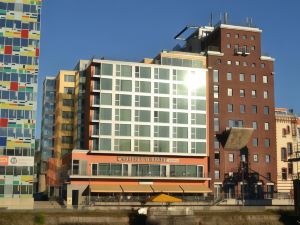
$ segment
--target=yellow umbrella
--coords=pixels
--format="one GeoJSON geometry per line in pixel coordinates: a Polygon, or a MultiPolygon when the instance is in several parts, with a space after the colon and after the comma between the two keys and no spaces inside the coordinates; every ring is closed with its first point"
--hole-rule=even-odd
{"type": "Polygon", "coordinates": [[[182,199],[174,197],[169,195],[164,194],[161,194],[154,196],[144,201],[147,202],[154,202],[167,203],[178,202],[182,202],[182,199]]]}

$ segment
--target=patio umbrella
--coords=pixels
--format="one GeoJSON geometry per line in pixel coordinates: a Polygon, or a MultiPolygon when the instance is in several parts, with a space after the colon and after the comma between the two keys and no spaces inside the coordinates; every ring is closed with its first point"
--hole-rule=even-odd
{"type": "Polygon", "coordinates": [[[147,202],[152,202],[169,203],[178,202],[182,202],[182,199],[178,198],[165,194],[160,194],[149,198],[144,201],[147,202]]]}

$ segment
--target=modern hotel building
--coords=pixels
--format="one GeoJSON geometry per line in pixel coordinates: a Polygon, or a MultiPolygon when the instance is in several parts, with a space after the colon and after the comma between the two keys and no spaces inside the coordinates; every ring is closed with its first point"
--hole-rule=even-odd
{"type": "Polygon", "coordinates": [[[0,207],[16,208],[20,207],[25,208],[33,208],[33,168],[34,164],[36,109],[37,85],[40,31],[40,20],[41,0],[1,0],[0,3],[0,207]]]}
{"type": "MultiPolygon", "coordinates": [[[[210,192],[208,185],[208,161],[207,138],[206,82],[207,78],[205,57],[200,54],[164,51],[154,59],[145,59],[142,63],[96,59],[90,60],[85,69],[80,73],[78,71],[76,80],[85,80],[85,85],[84,101],[77,107],[82,109],[83,123],[79,123],[74,119],[74,127],[84,130],[83,147],[61,157],[60,176],[60,181],[63,188],[62,192],[67,198],[68,205],[85,204],[90,201],[96,201],[102,197],[115,196],[128,199],[143,198],[161,192],[177,194],[192,198],[210,192]]],[[[62,135],[61,139],[71,140],[75,142],[76,128],[72,135],[62,135]]],[[[75,106],[79,103],[75,99],[75,106]]],[[[63,120],[61,126],[65,126],[63,120]]]]}

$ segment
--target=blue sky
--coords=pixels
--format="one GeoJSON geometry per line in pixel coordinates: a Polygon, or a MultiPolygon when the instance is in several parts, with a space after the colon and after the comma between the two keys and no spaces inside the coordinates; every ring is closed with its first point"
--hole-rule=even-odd
{"type": "Polygon", "coordinates": [[[247,17],[252,17],[255,25],[263,30],[262,37],[262,51],[276,58],[275,67],[275,96],[276,106],[292,108],[300,115],[300,102],[297,98],[300,76],[298,71],[300,46],[300,1],[293,1],[267,0],[263,1],[255,0],[248,1],[218,0],[187,0],[183,1],[173,0],[154,0],[150,1],[140,0],[44,0],[42,11],[41,48],[37,121],[37,135],[39,139],[40,129],[42,90],[42,83],[45,76],[54,76],[62,69],[73,69],[79,59],[89,59],[93,56],[103,56],[107,58],[139,61],[145,57],[153,57],[163,49],[172,49],[178,42],[172,38],[187,24],[196,25],[208,25],[210,13],[214,14],[214,23],[218,22],[220,13],[229,12],[229,23],[236,24],[244,24],[247,17]]]}

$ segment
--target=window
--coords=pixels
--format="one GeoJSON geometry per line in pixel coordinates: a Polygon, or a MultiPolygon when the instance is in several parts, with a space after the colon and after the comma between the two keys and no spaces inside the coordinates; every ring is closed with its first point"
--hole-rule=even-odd
{"type": "Polygon", "coordinates": [[[253,52],[255,50],[255,46],[251,45],[253,46],[250,47],[253,52]]]}
{"type": "Polygon", "coordinates": [[[256,76],[257,75],[253,74],[251,76],[251,82],[254,83],[256,82],[256,76]]]}
{"type": "Polygon", "coordinates": [[[230,128],[231,127],[243,127],[243,121],[241,120],[229,120],[228,124],[230,128]]]}
{"type": "Polygon", "coordinates": [[[74,94],[75,88],[73,87],[65,87],[64,90],[64,94],[74,94]]]}
{"type": "Polygon", "coordinates": [[[72,107],[74,106],[74,101],[71,99],[63,99],[63,106],[67,106],[72,107]]]}
{"type": "Polygon", "coordinates": [[[75,82],[75,76],[73,75],[64,75],[64,81],[67,82],[75,82]]]}
{"type": "Polygon", "coordinates": [[[100,96],[100,104],[103,105],[112,105],[112,94],[108,93],[101,93],[100,96]]]}
{"type": "Polygon", "coordinates": [[[227,65],[231,65],[231,61],[229,59],[227,62],[227,65]]]}
{"type": "Polygon", "coordinates": [[[257,114],[257,106],[256,105],[252,105],[252,112],[253,114],[257,114]]]}
{"type": "Polygon", "coordinates": [[[160,94],[169,94],[170,92],[170,85],[167,83],[161,83],[155,82],[154,85],[154,92],[160,94]]]}
{"type": "Polygon", "coordinates": [[[255,68],[256,67],[256,63],[252,63],[251,66],[253,68],[255,68]]]}
{"type": "Polygon", "coordinates": [[[265,157],[265,161],[266,163],[270,163],[271,157],[270,159],[270,155],[266,155],[265,157]]]}
{"type": "Polygon", "coordinates": [[[258,138],[253,138],[252,141],[253,147],[258,147],[258,138]]]}
{"type": "Polygon", "coordinates": [[[264,146],[266,147],[270,147],[270,139],[264,139],[264,146]]]}
{"type": "Polygon", "coordinates": [[[282,180],[287,180],[287,169],[286,168],[282,168],[281,170],[282,180]]]}
{"type": "Polygon", "coordinates": [[[257,123],[258,122],[254,121],[252,123],[252,128],[255,130],[257,130],[257,123]]]}
{"type": "Polygon", "coordinates": [[[228,47],[226,48],[231,48],[231,45],[229,44],[225,45],[228,47]]]}
{"type": "Polygon", "coordinates": [[[101,108],[100,111],[100,120],[111,120],[112,118],[112,109],[106,108],[101,108]]]}
{"type": "Polygon", "coordinates": [[[150,152],[150,141],[148,140],[135,140],[135,145],[134,150],[140,152],[150,152]]]}
{"type": "Polygon", "coordinates": [[[291,162],[289,163],[288,164],[288,174],[293,174],[293,163],[291,162]]]}
{"type": "Polygon", "coordinates": [[[136,92],[151,93],[151,82],[143,81],[136,81],[135,84],[135,90],[136,92]]]}
{"type": "Polygon", "coordinates": [[[227,107],[227,111],[229,112],[233,112],[233,104],[228,104],[227,107]]]}
{"type": "Polygon", "coordinates": [[[234,162],[234,154],[230,153],[228,155],[228,161],[230,162],[234,162]]]}
{"type": "Polygon", "coordinates": [[[114,147],[116,151],[131,151],[131,140],[129,139],[115,139],[115,144],[114,144],[115,146],[114,147]]]}
{"type": "Polygon", "coordinates": [[[101,90],[112,90],[112,79],[101,78],[100,81],[101,90]]]}
{"type": "Polygon", "coordinates": [[[79,175],[79,160],[73,160],[72,167],[72,174],[75,175],[79,175]]]}
{"type": "Polygon", "coordinates": [[[116,82],[116,90],[119,91],[131,92],[132,90],[132,84],[131,80],[121,80],[117,79],[116,82]]]}
{"type": "Polygon", "coordinates": [[[170,117],[169,112],[159,111],[154,111],[154,122],[165,123],[169,123],[170,121],[169,122],[170,117]]]}
{"type": "MultiPolygon", "coordinates": [[[[154,73],[155,79],[168,80],[170,79],[170,71],[169,69],[159,68],[155,68],[154,73]]],[[[180,62],[177,63],[176,61],[175,63],[175,59],[173,59],[174,64],[180,64],[180,62]]]]}
{"type": "Polygon", "coordinates": [[[214,118],[214,131],[217,132],[219,131],[219,118],[214,118]]]}
{"type": "Polygon", "coordinates": [[[171,150],[169,149],[170,147],[169,141],[167,141],[155,140],[154,143],[154,152],[168,152],[171,150]]]}
{"type": "Polygon", "coordinates": [[[292,155],[293,153],[293,148],[292,143],[287,143],[287,151],[289,155],[292,155]]]}
{"type": "Polygon", "coordinates": [[[250,40],[255,40],[255,36],[253,35],[251,35],[250,38],[250,40]]]}
{"type": "Polygon", "coordinates": [[[263,77],[263,83],[266,83],[264,84],[268,83],[268,78],[265,74],[263,77]]]}
{"type": "Polygon", "coordinates": [[[116,68],[116,74],[117,76],[126,77],[132,77],[132,67],[128,65],[117,65],[116,68]]]}
{"type": "Polygon", "coordinates": [[[227,75],[227,80],[232,80],[232,73],[228,72],[227,75]]]}
{"type": "Polygon", "coordinates": [[[100,141],[100,150],[109,151],[111,151],[112,150],[111,145],[111,139],[109,138],[101,138],[99,139],[100,141]]]}
{"type": "Polygon", "coordinates": [[[148,125],[135,125],[135,135],[141,137],[150,137],[150,126],[148,125]]]}
{"type": "Polygon", "coordinates": [[[269,130],[269,123],[267,122],[264,123],[264,128],[265,130],[269,130]]]}
{"type": "Polygon", "coordinates": [[[254,162],[258,162],[259,161],[258,158],[258,154],[254,154],[253,156],[253,160],[254,162]]]}
{"type": "Polygon", "coordinates": [[[227,95],[229,96],[233,96],[233,89],[232,88],[228,88],[227,91],[227,95]]]}
{"type": "Polygon", "coordinates": [[[264,106],[264,114],[267,115],[269,114],[269,107],[268,106],[264,106]]]}
{"type": "Polygon", "coordinates": [[[61,126],[61,130],[66,131],[72,131],[73,129],[73,125],[71,124],[67,124],[63,123],[61,126]]]}
{"type": "Polygon", "coordinates": [[[244,34],[242,37],[243,40],[246,40],[247,38],[246,34],[245,36],[244,34]]]}
{"type": "Polygon", "coordinates": [[[71,136],[62,136],[62,144],[72,144],[73,142],[73,137],[71,136]]]}
{"type": "Polygon", "coordinates": [[[137,96],[136,94],[135,99],[135,106],[140,107],[151,107],[151,96],[137,96]]]}
{"type": "Polygon", "coordinates": [[[264,91],[263,94],[264,99],[268,99],[268,91],[264,91]]]}
{"type": "Polygon", "coordinates": [[[214,114],[218,114],[219,112],[219,102],[214,102],[214,114]]]}
{"type": "Polygon", "coordinates": [[[131,109],[116,109],[115,112],[115,117],[116,121],[131,121],[131,109]]]}
{"type": "Polygon", "coordinates": [[[236,61],[235,63],[237,67],[238,66],[240,65],[240,61],[236,61]]]}
{"type": "Polygon", "coordinates": [[[239,34],[235,34],[235,38],[238,39],[239,38],[239,34]]]}
{"type": "Polygon", "coordinates": [[[240,89],[240,97],[245,97],[245,90],[244,89],[240,89]]]}
{"type": "Polygon", "coordinates": [[[239,80],[241,81],[245,81],[245,74],[239,74],[239,80]]]}
{"type": "Polygon", "coordinates": [[[99,128],[100,132],[100,135],[111,135],[111,129],[112,127],[110,123],[100,123],[100,130],[99,128]]]}
{"type": "Polygon", "coordinates": [[[214,98],[218,98],[219,96],[219,86],[215,85],[214,86],[214,98]]]}
{"type": "Polygon", "coordinates": [[[281,148],[281,161],[285,161],[283,162],[287,161],[287,149],[285,148],[281,148]]]}
{"type": "Polygon", "coordinates": [[[169,108],[170,106],[169,99],[170,101],[169,97],[154,97],[154,106],[157,108],[169,108]]]}
{"type": "MultiPolygon", "coordinates": [[[[188,124],[188,113],[174,112],[173,113],[173,123],[184,124],[188,124]]],[[[195,118],[199,118],[198,116],[195,118]]],[[[199,122],[201,121],[196,121],[199,122]]]]}
{"type": "Polygon", "coordinates": [[[245,113],[245,110],[246,106],[244,105],[240,105],[240,113],[245,113]]]}
{"type": "Polygon", "coordinates": [[[254,98],[256,98],[256,90],[252,90],[251,92],[251,96],[254,98]]]}
{"type": "Polygon", "coordinates": [[[228,38],[230,38],[230,33],[227,33],[226,36],[228,38]]]}
{"type": "Polygon", "coordinates": [[[219,170],[215,170],[214,173],[215,180],[216,179],[220,179],[220,171],[219,170]]]}
{"type": "MultiPolygon", "coordinates": [[[[173,127],[173,138],[188,138],[188,128],[186,127],[173,127]]],[[[204,134],[204,138],[203,138],[200,136],[201,134],[201,128],[197,128],[195,129],[196,131],[196,138],[198,138],[198,137],[204,140],[205,136],[204,134]],[[200,132],[198,132],[199,130],[200,132]]],[[[206,130],[204,129],[203,129],[204,131],[206,130]]],[[[193,137],[193,134],[192,135],[193,137]]]]}
{"type": "Polygon", "coordinates": [[[116,105],[123,106],[131,106],[132,104],[131,99],[132,101],[132,96],[130,95],[116,94],[116,100],[115,98],[116,104],[116,105]]]}
{"type": "Polygon", "coordinates": [[[157,137],[168,137],[166,138],[170,137],[169,128],[169,126],[154,126],[154,136],[157,137]]]}
{"type": "Polygon", "coordinates": [[[213,70],[213,82],[219,82],[219,71],[217,70],[213,70]]]}
{"type": "Polygon", "coordinates": [[[131,125],[129,124],[115,124],[115,135],[118,136],[131,136],[131,125]]]}
{"type": "Polygon", "coordinates": [[[265,64],[263,63],[261,63],[261,68],[265,68],[265,64]]]}

